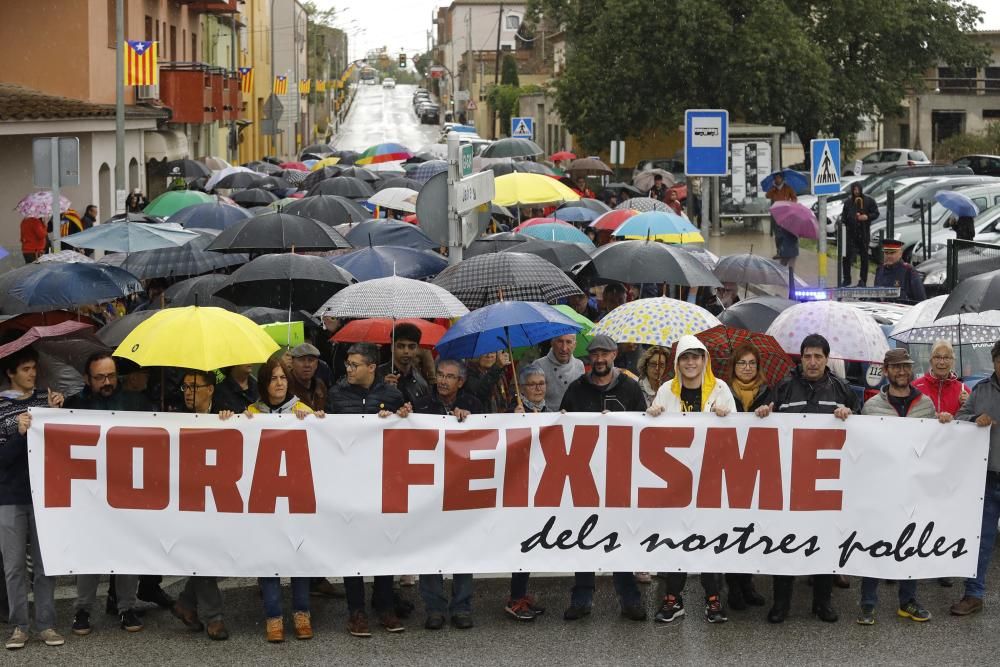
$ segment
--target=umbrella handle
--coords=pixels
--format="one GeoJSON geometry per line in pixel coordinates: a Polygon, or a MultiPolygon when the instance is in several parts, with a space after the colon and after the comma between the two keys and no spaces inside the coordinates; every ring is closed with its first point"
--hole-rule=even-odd
{"type": "Polygon", "coordinates": [[[507,346],[507,350],[511,360],[513,373],[513,377],[517,407],[523,411],[524,408],[520,393],[516,361],[513,354],[509,334],[508,327],[504,326],[504,330],[507,346]]]}

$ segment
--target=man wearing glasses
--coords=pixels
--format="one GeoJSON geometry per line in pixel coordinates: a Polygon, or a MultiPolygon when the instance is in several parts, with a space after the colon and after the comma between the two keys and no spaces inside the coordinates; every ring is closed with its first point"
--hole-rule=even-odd
{"type": "Polygon", "coordinates": [[[883,263],[876,271],[874,282],[875,287],[900,287],[900,293],[898,300],[903,303],[916,303],[927,299],[921,275],[909,264],[902,260],[902,254],[903,242],[893,239],[883,239],[881,243],[883,255],[883,263]]]}
{"type": "Polygon", "coordinates": [[[436,376],[436,388],[432,393],[414,405],[414,412],[425,414],[454,415],[460,422],[471,414],[478,414],[483,412],[483,407],[480,401],[468,392],[463,391],[467,370],[465,365],[458,360],[438,360],[436,376]]]}

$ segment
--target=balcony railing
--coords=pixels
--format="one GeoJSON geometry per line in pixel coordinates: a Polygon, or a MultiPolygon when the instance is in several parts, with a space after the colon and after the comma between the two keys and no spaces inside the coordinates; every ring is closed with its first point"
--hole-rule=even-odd
{"type": "Polygon", "coordinates": [[[1000,95],[1000,78],[988,77],[941,77],[937,78],[924,78],[925,88],[924,93],[971,95],[1000,95]]]}
{"type": "Polygon", "coordinates": [[[239,117],[241,108],[240,85],[239,73],[198,62],[160,62],[159,99],[172,110],[172,122],[198,124],[234,120],[239,117]]]}

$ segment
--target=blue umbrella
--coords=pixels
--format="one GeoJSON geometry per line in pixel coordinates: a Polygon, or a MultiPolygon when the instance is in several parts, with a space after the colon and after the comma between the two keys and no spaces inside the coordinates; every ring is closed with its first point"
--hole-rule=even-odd
{"type": "Polygon", "coordinates": [[[967,196],[958,192],[952,191],[940,191],[935,194],[935,200],[940,203],[947,209],[959,217],[976,217],[980,211],[974,202],[967,196]]]}
{"type": "Polygon", "coordinates": [[[436,275],[446,268],[448,264],[446,259],[436,253],[400,246],[385,245],[385,246],[366,247],[337,257],[330,258],[331,263],[350,272],[354,277],[361,281],[387,277],[395,275],[413,279],[421,279],[436,275]]]}
{"type": "Polygon", "coordinates": [[[180,225],[185,228],[213,229],[222,230],[242,220],[249,218],[252,214],[244,208],[221,202],[211,202],[188,207],[179,211],[170,217],[169,221],[180,225]]]}
{"type": "Polygon", "coordinates": [[[347,240],[355,247],[361,248],[369,246],[384,246],[389,245],[410,247],[422,250],[438,249],[439,244],[432,240],[423,230],[416,226],[405,222],[390,222],[373,220],[364,222],[355,226],[348,231],[346,235],[347,240]]]}
{"type": "Polygon", "coordinates": [[[590,223],[602,214],[592,209],[581,207],[568,207],[558,209],[552,213],[551,217],[565,222],[574,223],[590,223]]]}
{"type": "Polygon", "coordinates": [[[434,347],[442,359],[455,359],[472,358],[500,350],[534,345],[557,336],[581,331],[582,326],[551,306],[543,303],[519,301],[502,301],[473,311],[459,318],[434,347]]]}
{"type": "Polygon", "coordinates": [[[143,288],[140,280],[132,274],[120,268],[100,263],[47,263],[35,265],[40,269],[25,273],[6,289],[9,295],[29,307],[70,308],[109,301],[142,292],[143,288]]]}
{"type": "Polygon", "coordinates": [[[537,238],[542,240],[574,243],[582,246],[587,249],[593,249],[594,245],[592,241],[581,231],[575,227],[553,223],[545,223],[520,228],[519,233],[537,238]]]}
{"type": "Polygon", "coordinates": [[[774,172],[765,177],[761,183],[761,188],[766,191],[772,187],[775,175],[779,173],[783,175],[785,182],[794,190],[796,194],[804,194],[810,192],[810,185],[808,176],[800,172],[790,169],[783,169],[779,172],[774,172]]]}

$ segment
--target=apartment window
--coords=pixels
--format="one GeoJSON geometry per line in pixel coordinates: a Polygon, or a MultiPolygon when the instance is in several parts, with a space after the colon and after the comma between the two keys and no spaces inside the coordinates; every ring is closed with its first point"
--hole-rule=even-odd
{"type": "Polygon", "coordinates": [[[506,29],[509,30],[518,30],[520,26],[520,17],[517,15],[509,14],[505,17],[506,29]]]}
{"type": "Polygon", "coordinates": [[[157,18],[155,21],[155,30],[154,35],[151,39],[156,41],[160,40],[160,22],[157,18]]]}
{"type": "Polygon", "coordinates": [[[153,21],[152,17],[147,15],[144,20],[144,41],[153,41],[153,21]]]}
{"type": "Polygon", "coordinates": [[[197,35],[192,31],[191,38],[191,62],[198,62],[197,49],[197,35]]]}
{"type": "Polygon", "coordinates": [[[186,61],[187,59],[186,48],[187,50],[187,33],[186,29],[182,29],[182,37],[181,41],[182,55],[182,60],[186,61]]]}
{"type": "MultiPolygon", "coordinates": [[[[108,23],[107,46],[110,48],[116,48],[117,44],[116,27],[117,22],[116,7],[116,0],[107,0],[107,13],[108,23]]],[[[124,11],[125,19],[124,24],[125,28],[123,34],[127,40],[128,34],[127,28],[128,24],[128,4],[125,2],[124,11]]]]}
{"type": "Polygon", "coordinates": [[[177,32],[175,26],[170,26],[169,31],[170,38],[169,42],[170,52],[170,60],[175,61],[177,60],[176,56],[177,52],[177,32]]]}
{"type": "Polygon", "coordinates": [[[988,121],[993,122],[1000,120],[1000,109],[984,109],[982,113],[982,117],[984,121],[988,121]]]}
{"type": "Polygon", "coordinates": [[[986,67],[984,72],[985,76],[985,88],[989,90],[1000,90],[1000,67],[986,67]]]}
{"type": "Polygon", "coordinates": [[[976,68],[955,69],[944,67],[938,67],[938,74],[939,79],[938,88],[942,93],[965,93],[970,91],[975,88],[976,78],[976,68]]]}

